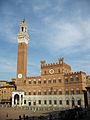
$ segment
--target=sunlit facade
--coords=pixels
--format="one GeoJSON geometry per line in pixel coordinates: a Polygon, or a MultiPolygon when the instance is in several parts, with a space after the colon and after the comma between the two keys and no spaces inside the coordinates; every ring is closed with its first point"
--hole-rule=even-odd
{"type": "Polygon", "coordinates": [[[81,71],[79,72],[72,72],[71,66],[65,63],[63,58],[58,59],[58,62],[49,64],[46,63],[46,61],[41,61],[41,76],[37,76],[27,77],[27,53],[29,36],[28,33],[28,25],[26,21],[25,20],[20,22],[20,31],[18,35],[18,53],[17,72],[17,77],[15,82],[16,84],[17,90],[12,93],[12,106],[27,106],[33,108],[33,107],[39,109],[43,108],[47,109],[48,108],[52,109],[65,108],[71,108],[78,105],[83,107],[88,104],[86,103],[87,97],[85,96],[87,89],[86,91],[87,81],[87,77],[86,73],[81,71]]]}

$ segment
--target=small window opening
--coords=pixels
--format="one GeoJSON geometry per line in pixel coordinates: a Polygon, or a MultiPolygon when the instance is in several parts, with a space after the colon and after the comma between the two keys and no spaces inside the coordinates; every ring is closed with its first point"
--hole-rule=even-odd
{"type": "Polygon", "coordinates": [[[24,27],[22,27],[22,33],[24,31],[24,27]]]}

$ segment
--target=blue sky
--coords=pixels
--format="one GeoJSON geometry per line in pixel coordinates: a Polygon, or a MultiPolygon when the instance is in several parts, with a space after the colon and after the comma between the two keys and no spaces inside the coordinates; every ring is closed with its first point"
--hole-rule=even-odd
{"type": "Polygon", "coordinates": [[[40,61],[45,59],[47,63],[52,63],[57,62],[59,57],[64,57],[66,63],[70,64],[72,66],[72,70],[75,71],[85,71],[89,76],[90,72],[90,0],[0,0],[0,80],[6,80],[10,81],[13,77],[16,77],[17,59],[17,35],[19,31],[19,29],[20,21],[25,18],[28,23],[30,39],[28,49],[28,66],[27,68],[28,72],[28,76],[35,76],[40,75],[40,61]]]}

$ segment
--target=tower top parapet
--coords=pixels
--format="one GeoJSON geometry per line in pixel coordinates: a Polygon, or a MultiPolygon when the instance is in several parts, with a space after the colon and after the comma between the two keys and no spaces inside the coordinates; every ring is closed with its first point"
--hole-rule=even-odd
{"type": "Polygon", "coordinates": [[[20,32],[28,33],[28,24],[26,20],[24,18],[20,23],[20,32]]]}
{"type": "Polygon", "coordinates": [[[24,19],[19,23],[22,24],[27,24],[28,26],[28,22],[24,19]]]}
{"type": "Polygon", "coordinates": [[[23,23],[26,22],[25,17],[22,21],[23,23]]]}
{"type": "Polygon", "coordinates": [[[20,32],[18,34],[18,43],[24,43],[28,44],[29,37],[28,32],[28,24],[24,18],[20,23],[20,32]]]}

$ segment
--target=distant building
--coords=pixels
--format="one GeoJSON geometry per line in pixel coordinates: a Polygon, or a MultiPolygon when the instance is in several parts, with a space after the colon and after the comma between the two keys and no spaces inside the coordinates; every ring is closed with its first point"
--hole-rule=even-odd
{"type": "Polygon", "coordinates": [[[1,81],[0,82],[0,104],[7,104],[11,105],[12,101],[12,91],[15,91],[15,86],[13,82],[8,82],[3,80],[1,81]]]}

